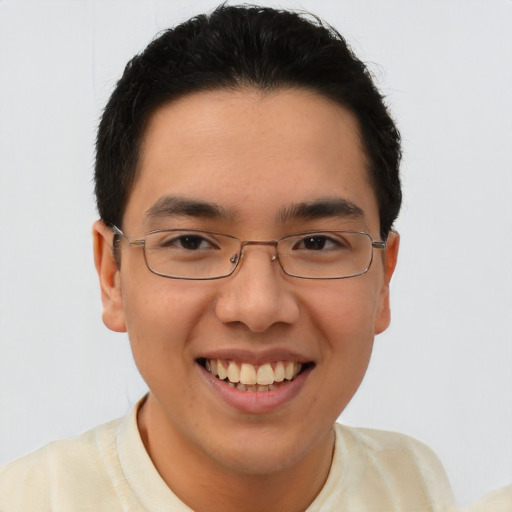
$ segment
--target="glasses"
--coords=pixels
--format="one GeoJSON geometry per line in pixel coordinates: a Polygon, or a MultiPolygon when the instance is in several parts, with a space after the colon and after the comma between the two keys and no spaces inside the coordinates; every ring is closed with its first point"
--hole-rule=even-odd
{"type": "Polygon", "coordinates": [[[242,241],[233,236],[209,231],[190,229],[185,230],[175,229],[150,231],[143,239],[129,240],[121,230],[113,226],[113,233],[125,239],[132,247],[143,247],[145,259],[148,269],[155,274],[166,278],[196,280],[208,280],[224,278],[231,275],[239,265],[244,255],[244,250],[250,245],[263,245],[272,246],[276,249],[271,261],[278,261],[283,271],[289,276],[306,279],[340,279],[358,276],[367,272],[373,260],[373,249],[385,250],[386,241],[374,241],[368,233],[353,231],[313,231],[288,235],[278,240],[262,241],[242,241]]]}

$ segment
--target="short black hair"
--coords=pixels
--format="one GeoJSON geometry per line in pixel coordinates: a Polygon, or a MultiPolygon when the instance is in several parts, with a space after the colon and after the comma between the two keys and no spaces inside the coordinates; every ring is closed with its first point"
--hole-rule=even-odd
{"type": "Polygon", "coordinates": [[[136,178],[141,142],[150,116],[162,105],[194,92],[219,89],[230,89],[252,86],[267,92],[282,88],[300,88],[314,91],[345,107],[358,118],[369,174],[379,207],[381,237],[386,238],[399,212],[402,197],[399,174],[401,156],[400,135],[367,68],[353,53],[342,36],[332,27],[313,15],[258,6],[231,6],[221,5],[209,14],[202,14],[162,33],[128,63],[107,104],[100,122],[96,144],[95,189],[98,210],[101,218],[107,225],[121,226],[125,207],[136,178]]]}

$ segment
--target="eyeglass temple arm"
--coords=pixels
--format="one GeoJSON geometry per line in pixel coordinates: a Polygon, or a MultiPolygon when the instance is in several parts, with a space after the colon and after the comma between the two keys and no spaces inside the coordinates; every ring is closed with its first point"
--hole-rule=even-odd
{"type": "Polygon", "coordinates": [[[117,226],[113,225],[112,226],[112,230],[114,234],[123,238],[128,241],[129,244],[133,246],[143,246],[145,245],[145,241],[144,239],[134,240],[130,240],[117,226]]]}
{"type": "Polygon", "coordinates": [[[111,228],[115,236],[116,235],[121,236],[121,237],[126,238],[122,231],[116,226],[114,225],[112,225],[111,228]]]}

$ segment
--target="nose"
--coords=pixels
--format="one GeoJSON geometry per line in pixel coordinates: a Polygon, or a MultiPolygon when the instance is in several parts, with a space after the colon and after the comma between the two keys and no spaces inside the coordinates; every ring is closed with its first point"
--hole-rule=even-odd
{"type": "Polygon", "coordinates": [[[226,324],[243,324],[253,332],[263,332],[273,325],[279,323],[292,324],[299,319],[299,305],[289,283],[282,278],[282,271],[277,259],[274,247],[253,247],[245,247],[238,267],[234,274],[222,281],[215,306],[216,314],[219,320],[226,324]]]}

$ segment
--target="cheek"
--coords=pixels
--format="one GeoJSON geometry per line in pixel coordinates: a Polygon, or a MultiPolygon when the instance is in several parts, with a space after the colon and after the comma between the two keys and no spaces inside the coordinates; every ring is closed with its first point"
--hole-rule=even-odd
{"type": "Polygon", "coordinates": [[[345,389],[349,392],[355,392],[366,370],[372,350],[374,337],[374,308],[367,299],[355,296],[346,301],[325,301],[323,306],[325,323],[322,327],[323,334],[328,344],[326,354],[331,360],[332,378],[341,383],[340,389],[345,389]]]}
{"type": "Polygon", "coordinates": [[[134,359],[139,370],[150,387],[152,381],[164,379],[171,375],[183,375],[190,366],[182,363],[191,361],[190,343],[201,317],[209,306],[210,299],[203,289],[202,293],[193,286],[186,286],[180,281],[172,281],[155,276],[159,281],[148,283],[147,287],[135,286],[123,290],[123,301],[127,328],[134,359]]]}
{"type": "Polygon", "coordinates": [[[343,390],[341,394],[336,395],[342,406],[346,404],[359,385],[365,373],[372,351],[375,329],[375,324],[379,301],[379,294],[370,280],[356,278],[351,282],[347,281],[341,282],[335,287],[331,286],[319,291],[319,295],[309,295],[309,305],[310,317],[315,323],[315,328],[320,332],[323,341],[322,356],[325,373],[326,384],[337,392],[343,390]]]}
{"type": "Polygon", "coordinates": [[[307,302],[307,308],[311,313],[312,318],[334,349],[339,345],[348,346],[355,344],[357,340],[373,340],[375,323],[379,306],[379,291],[373,280],[365,279],[365,275],[348,280],[340,280],[334,287],[332,282],[318,289],[313,293],[308,294],[307,302]]]}
{"type": "Polygon", "coordinates": [[[322,388],[326,390],[326,395],[330,398],[324,402],[321,414],[334,421],[342,412],[355,394],[363,379],[368,366],[373,346],[374,335],[375,301],[366,293],[358,293],[354,290],[349,291],[345,290],[335,294],[325,294],[317,309],[317,317],[322,317],[322,323],[315,326],[321,331],[324,342],[321,365],[322,371],[322,388]]]}

